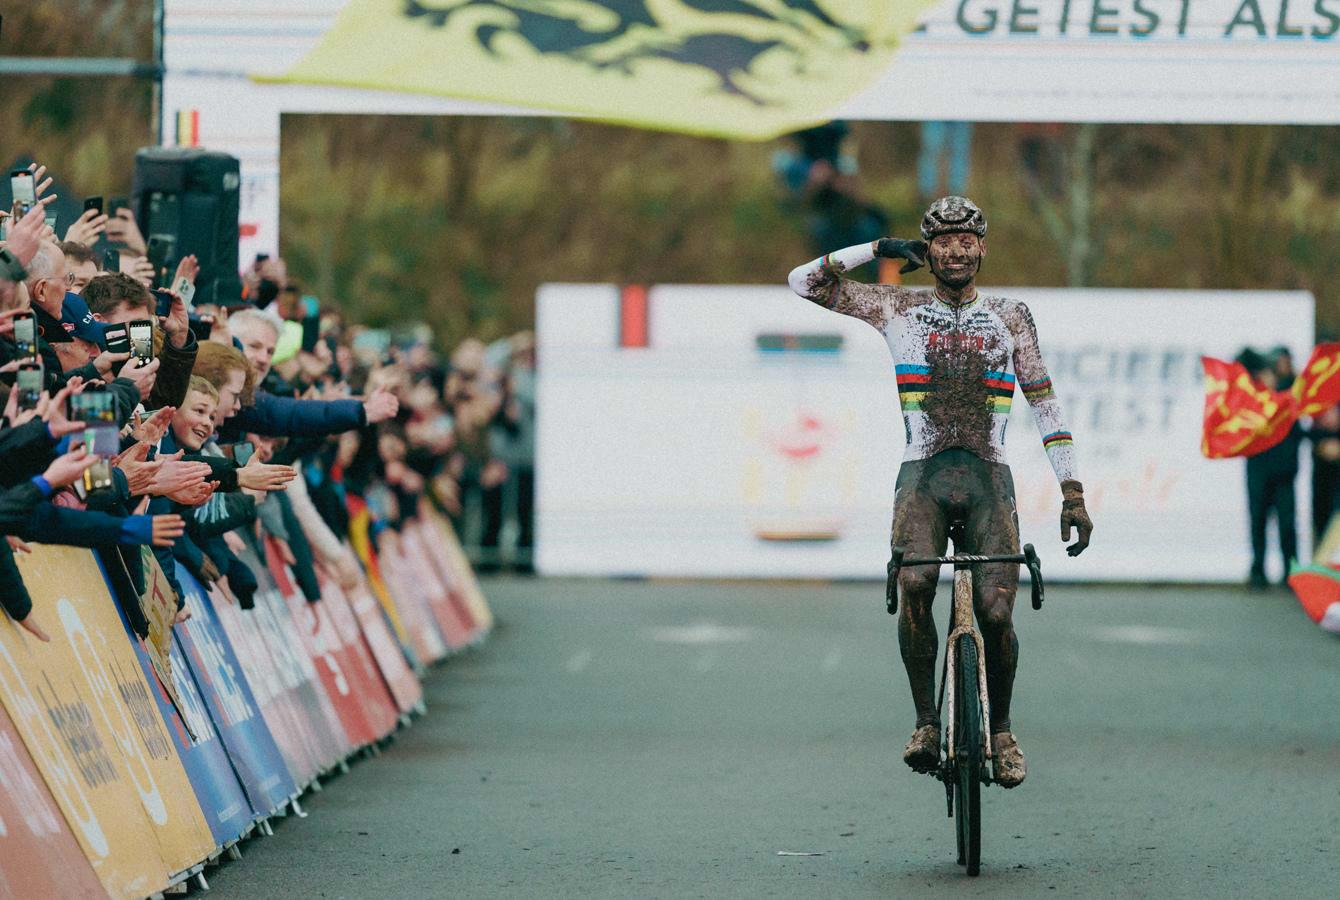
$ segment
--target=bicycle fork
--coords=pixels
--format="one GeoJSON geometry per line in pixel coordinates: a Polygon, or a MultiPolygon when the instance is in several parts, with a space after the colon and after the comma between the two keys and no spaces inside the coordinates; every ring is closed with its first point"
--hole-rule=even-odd
{"type": "Polygon", "coordinates": [[[955,567],[951,624],[951,630],[946,642],[944,666],[940,689],[941,722],[945,724],[946,762],[943,771],[943,781],[946,787],[949,818],[953,816],[953,779],[950,775],[958,762],[955,705],[957,679],[964,676],[958,672],[956,647],[960,638],[969,636],[976,645],[977,670],[975,674],[983,721],[983,754],[984,766],[993,758],[990,737],[990,711],[983,639],[974,625],[972,575],[967,563],[956,563],[955,567]],[[948,711],[943,710],[947,697],[948,711]]]}

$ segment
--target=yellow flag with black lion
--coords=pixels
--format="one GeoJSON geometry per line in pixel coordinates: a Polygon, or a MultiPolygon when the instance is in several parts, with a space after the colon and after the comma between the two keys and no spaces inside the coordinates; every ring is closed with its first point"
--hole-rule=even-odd
{"type": "Polygon", "coordinates": [[[315,49],[279,81],[371,88],[489,101],[633,125],[725,137],[763,139],[820,121],[886,68],[899,41],[912,29],[930,0],[351,0],[315,49]]]}

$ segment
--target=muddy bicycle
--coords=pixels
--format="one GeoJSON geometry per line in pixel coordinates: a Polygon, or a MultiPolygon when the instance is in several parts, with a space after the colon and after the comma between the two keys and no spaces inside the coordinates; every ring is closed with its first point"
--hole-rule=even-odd
{"type": "Polygon", "coordinates": [[[1022,554],[990,556],[962,554],[957,551],[963,544],[963,526],[957,523],[948,530],[956,553],[945,557],[907,558],[903,549],[895,547],[888,568],[886,599],[890,615],[897,612],[898,573],[902,567],[952,564],[954,568],[952,611],[937,705],[944,724],[941,765],[931,773],[945,784],[948,815],[956,820],[958,863],[965,866],[969,876],[979,875],[981,843],[981,785],[991,783],[991,744],[989,730],[989,704],[983,640],[974,620],[973,593],[973,567],[983,563],[1014,563],[1027,565],[1031,580],[1033,609],[1040,609],[1044,598],[1040,561],[1031,543],[1024,545],[1022,554]],[[950,705],[946,716],[943,707],[947,696],[950,705]]]}

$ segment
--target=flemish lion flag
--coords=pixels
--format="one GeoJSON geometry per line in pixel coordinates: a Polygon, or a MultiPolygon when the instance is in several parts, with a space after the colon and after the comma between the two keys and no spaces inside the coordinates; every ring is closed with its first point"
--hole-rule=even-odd
{"type": "Polygon", "coordinates": [[[1202,452],[1208,459],[1256,455],[1281,442],[1300,416],[1312,416],[1340,402],[1340,343],[1318,345],[1289,391],[1272,391],[1256,383],[1242,364],[1202,356],[1206,393],[1203,427],[1202,452]]]}
{"type": "Polygon", "coordinates": [[[340,85],[502,102],[634,125],[736,138],[764,139],[829,118],[830,111],[867,84],[886,67],[897,46],[932,0],[350,0],[319,45],[280,81],[340,85]]]}

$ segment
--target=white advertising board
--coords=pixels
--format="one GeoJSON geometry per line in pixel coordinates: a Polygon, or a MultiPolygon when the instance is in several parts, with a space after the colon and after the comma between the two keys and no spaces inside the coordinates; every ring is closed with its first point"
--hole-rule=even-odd
{"type": "MultiPolygon", "coordinates": [[[[607,285],[545,285],[537,297],[538,354],[537,565],[542,574],[711,577],[880,578],[888,558],[894,484],[903,451],[903,433],[891,358],[882,336],[864,323],[824,310],[777,286],[659,286],[649,290],[646,347],[620,347],[620,289],[607,285]]],[[[1075,560],[1064,555],[1059,536],[1060,493],[1023,397],[1013,404],[1008,442],[1024,540],[1037,545],[1049,577],[1063,580],[1240,581],[1250,561],[1243,461],[1206,461],[1198,451],[1204,395],[1199,356],[1233,357],[1243,346],[1287,346],[1301,362],[1313,346],[1313,297],[1301,292],[1157,291],[1010,288],[984,291],[1028,302],[1072,433],[1095,530],[1091,549],[1075,560]]],[[[1306,473],[1300,479],[1299,509],[1306,509],[1306,473]]]]}

